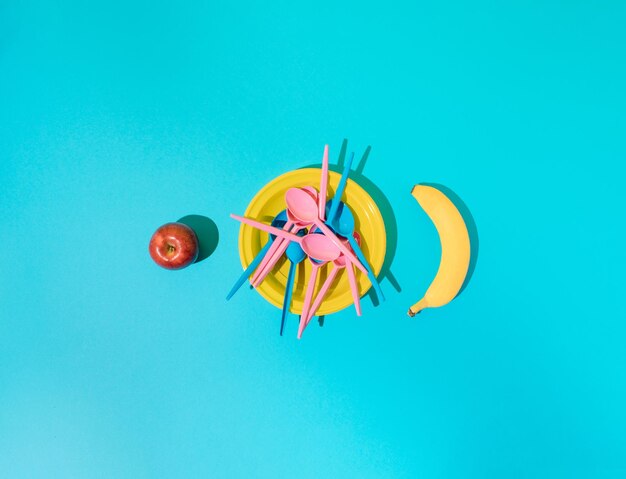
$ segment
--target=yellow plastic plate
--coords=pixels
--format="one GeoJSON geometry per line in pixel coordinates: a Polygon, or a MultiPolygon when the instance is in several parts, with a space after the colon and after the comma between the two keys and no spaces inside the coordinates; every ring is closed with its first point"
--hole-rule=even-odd
{"type": "MultiPolygon", "coordinates": [[[[343,198],[344,202],[349,205],[355,217],[356,230],[361,236],[361,248],[366,258],[377,275],[384,262],[386,247],[386,236],[384,222],[379,210],[372,198],[354,181],[348,179],[343,198]]],[[[319,190],[321,169],[308,168],[289,172],[275,179],[262,188],[251,201],[245,213],[246,216],[269,224],[278,213],[286,208],[284,196],[287,190],[294,187],[312,186],[319,190]]],[[[270,303],[282,309],[290,262],[283,258],[277,264],[269,275],[264,280],[257,290],[270,303]]],[[[331,314],[352,305],[353,301],[346,272],[342,269],[318,311],[318,315],[331,314]]],[[[244,269],[250,264],[268,240],[268,234],[242,223],[239,236],[239,249],[241,261],[244,269]]],[[[307,284],[311,269],[310,261],[306,258],[297,268],[290,311],[295,314],[301,314],[307,284]]],[[[362,297],[371,286],[368,277],[355,268],[359,291],[362,297]]],[[[329,171],[328,197],[332,198],[340,179],[339,174],[329,171]]],[[[319,290],[333,265],[328,263],[319,272],[315,293],[319,290]]]]}

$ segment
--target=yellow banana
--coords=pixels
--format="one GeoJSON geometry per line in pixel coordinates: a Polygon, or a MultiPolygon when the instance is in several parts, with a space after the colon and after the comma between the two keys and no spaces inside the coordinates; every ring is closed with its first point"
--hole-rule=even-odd
{"type": "Polygon", "coordinates": [[[470,240],[468,230],[462,215],[450,199],[439,190],[433,187],[424,185],[415,185],[411,193],[425,211],[434,224],[440,236],[441,248],[441,258],[439,268],[435,278],[422,299],[409,308],[408,315],[413,316],[428,307],[440,307],[450,302],[458,293],[462,286],[468,271],[470,260],[470,240]]]}

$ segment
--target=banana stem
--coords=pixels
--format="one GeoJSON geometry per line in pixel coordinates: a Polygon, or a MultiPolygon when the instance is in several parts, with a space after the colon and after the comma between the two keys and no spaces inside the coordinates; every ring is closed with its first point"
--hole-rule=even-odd
{"type": "Polygon", "coordinates": [[[414,317],[415,315],[420,313],[423,309],[427,308],[428,306],[427,302],[425,298],[422,298],[422,299],[409,308],[408,313],[407,313],[410,317],[414,317]]]}

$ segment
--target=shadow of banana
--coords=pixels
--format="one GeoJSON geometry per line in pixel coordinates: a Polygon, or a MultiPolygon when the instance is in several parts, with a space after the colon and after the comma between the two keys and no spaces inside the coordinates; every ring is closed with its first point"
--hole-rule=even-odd
{"type": "Polygon", "coordinates": [[[458,297],[468,285],[475,270],[479,252],[479,239],[477,227],[474,219],[468,207],[458,195],[451,189],[444,185],[436,183],[423,182],[419,185],[429,186],[437,189],[447,196],[459,211],[467,227],[470,240],[470,260],[467,273],[464,281],[459,291],[456,296],[458,297]]]}

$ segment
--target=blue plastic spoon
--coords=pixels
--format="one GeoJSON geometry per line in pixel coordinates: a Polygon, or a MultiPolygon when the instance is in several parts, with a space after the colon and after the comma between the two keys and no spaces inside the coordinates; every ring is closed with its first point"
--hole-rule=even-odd
{"type": "MultiPolygon", "coordinates": [[[[367,276],[375,290],[377,295],[381,301],[385,300],[384,295],[370,265],[367,261],[361,249],[353,236],[355,228],[355,220],[353,214],[347,205],[342,202],[338,202],[336,218],[331,227],[339,234],[347,238],[351,247],[359,260],[364,265],[368,272],[367,276]]],[[[335,198],[328,203],[333,207],[336,200],[335,198]]]]}
{"type": "MultiPolygon", "coordinates": [[[[266,253],[269,249],[275,237],[274,235],[270,235],[270,238],[266,244],[261,250],[250,264],[244,271],[235,283],[225,299],[230,300],[233,296],[257,267],[260,264],[266,253]]],[[[286,210],[283,210],[276,216],[272,222],[272,226],[281,227],[287,222],[287,217],[286,210]]]]}
{"type": "MultiPolygon", "coordinates": [[[[293,286],[295,275],[296,265],[302,262],[307,256],[298,242],[290,242],[286,250],[286,256],[291,263],[285,288],[285,293],[283,305],[280,331],[280,335],[283,335],[284,326],[287,313],[290,307],[293,290],[293,286]]],[[[306,230],[300,230],[297,234],[300,236],[304,236],[306,230]]]]}

